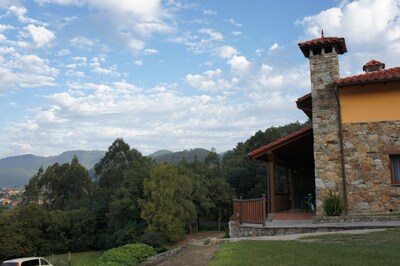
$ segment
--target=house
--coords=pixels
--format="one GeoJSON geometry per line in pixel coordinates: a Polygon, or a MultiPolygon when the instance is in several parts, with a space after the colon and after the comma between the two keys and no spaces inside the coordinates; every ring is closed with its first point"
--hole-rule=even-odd
{"type": "Polygon", "coordinates": [[[373,59],[363,66],[364,74],[344,78],[340,78],[338,55],[348,52],[344,38],[322,36],[319,38],[299,43],[299,47],[304,56],[309,59],[311,84],[311,93],[304,95],[296,101],[297,107],[305,113],[312,121],[312,125],[249,153],[249,157],[266,162],[268,166],[268,199],[267,203],[269,215],[289,210],[300,209],[305,197],[310,194],[316,206],[316,216],[324,215],[322,205],[324,196],[330,191],[338,192],[343,196],[347,214],[363,214],[400,212],[400,67],[385,69],[385,64],[373,59]]]}

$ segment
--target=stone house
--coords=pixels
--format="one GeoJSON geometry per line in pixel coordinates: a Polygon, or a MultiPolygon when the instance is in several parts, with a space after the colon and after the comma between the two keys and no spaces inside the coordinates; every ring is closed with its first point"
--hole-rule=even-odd
{"type": "Polygon", "coordinates": [[[310,63],[311,93],[304,95],[296,101],[297,107],[305,113],[312,121],[312,125],[249,153],[249,157],[267,162],[268,166],[268,202],[268,213],[273,214],[283,211],[300,209],[305,197],[310,194],[316,207],[316,215],[323,215],[322,204],[324,195],[330,191],[334,191],[343,195],[347,214],[362,214],[400,212],[400,67],[385,69],[385,64],[374,60],[370,61],[363,66],[364,74],[344,78],[340,78],[338,56],[347,52],[345,38],[323,37],[299,43],[299,47],[310,63]]]}

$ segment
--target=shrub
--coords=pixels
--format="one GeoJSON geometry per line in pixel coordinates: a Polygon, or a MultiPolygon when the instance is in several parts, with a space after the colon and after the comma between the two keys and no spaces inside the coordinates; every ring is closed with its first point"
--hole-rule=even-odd
{"type": "Polygon", "coordinates": [[[142,243],[146,244],[153,247],[154,248],[159,248],[163,246],[164,244],[164,240],[162,234],[158,232],[147,232],[141,236],[139,241],[142,243]]]}
{"type": "Polygon", "coordinates": [[[323,202],[323,208],[327,216],[339,216],[343,211],[345,206],[344,205],[344,201],[342,196],[339,193],[335,193],[331,191],[324,197],[323,202]]]}
{"type": "Polygon", "coordinates": [[[111,249],[104,252],[100,258],[100,262],[98,265],[131,266],[137,265],[149,257],[155,255],[156,251],[152,247],[145,244],[137,243],[139,244],[129,244],[116,248],[111,249]]]}

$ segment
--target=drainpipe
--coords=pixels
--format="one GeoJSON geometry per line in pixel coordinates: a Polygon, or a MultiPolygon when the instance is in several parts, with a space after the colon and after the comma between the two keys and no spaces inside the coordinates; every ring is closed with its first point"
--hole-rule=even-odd
{"type": "Polygon", "coordinates": [[[347,216],[348,212],[348,208],[347,187],[346,176],[345,167],[344,146],[343,139],[342,120],[341,109],[339,93],[339,90],[337,86],[335,86],[335,95],[338,105],[338,109],[339,129],[340,149],[341,159],[341,164],[343,188],[343,195],[345,206],[345,213],[347,216]]]}

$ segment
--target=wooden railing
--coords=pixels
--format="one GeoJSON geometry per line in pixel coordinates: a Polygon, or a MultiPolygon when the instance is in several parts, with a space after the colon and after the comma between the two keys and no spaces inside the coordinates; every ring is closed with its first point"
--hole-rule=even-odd
{"type": "Polygon", "coordinates": [[[243,223],[249,223],[262,224],[264,227],[266,223],[266,199],[264,193],[262,198],[254,199],[233,199],[233,219],[238,219],[240,224],[243,223]]]}

